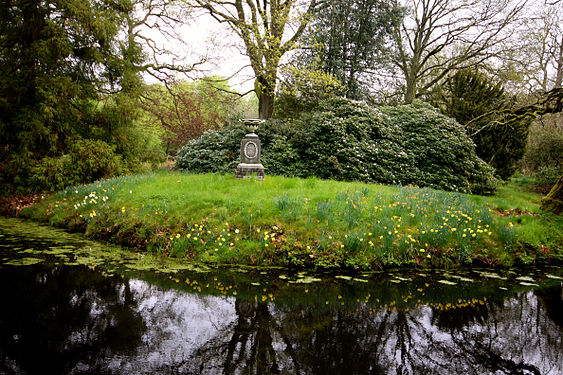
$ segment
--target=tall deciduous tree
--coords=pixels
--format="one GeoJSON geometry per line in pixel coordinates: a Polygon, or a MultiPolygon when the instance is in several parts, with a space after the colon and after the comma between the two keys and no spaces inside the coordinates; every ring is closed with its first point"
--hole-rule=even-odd
{"type": "Polygon", "coordinates": [[[322,71],[335,77],[344,85],[346,97],[356,100],[364,98],[369,90],[368,76],[377,72],[373,69],[377,62],[382,63],[386,55],[387,45],[390,39],[392,30],[400,24],[403,16],[403,9],[394,2],[386,0],[327,0],[318,8],[304,37],[304,51],[299,58],[305,57],[305,62],[309,64],[316,63],[322,71]]]}
{"type": "Polygon", "coordinates": [[[255,91],[259,99],[259,117],[263,119],[269,118],[273,115],[278,70],[282,56],[294,48],[309,21],[310,15],[317,5],[319,0],[307,0],[304,4],[296,0],[185,0],[194,5],[207,10],[211,16],[221,23],[227,23],[231,28],[242,40],[252,68],[255,74],[255,91]]]}
{"type": "Polygon", "coordinates": [[[500,48],[511,48],[503,42],[510,36],[508,28],[517,20],[525,4],[525,0],[516,3],[512,0],[411,0],[406,3],[409,15],[400,26],[395,29],[396,55],[393,61],[402,76],[404,88],[404,101],[408,103],[425,93],[447,76],[449,72],[478,65],[497,55],[500,48]]]}
{"type": "Polygon", "coordinates": [[[524,45],[518,58],[519,67],[524,73],[524,79],[528,86],[529,91],[534,92],[538,90],[546,92],[554,88],[561,88],[563,81],[563,2],[551,4],[543,4],[536,12],[526,23],[527,31],[524,35],[524,45]]]}

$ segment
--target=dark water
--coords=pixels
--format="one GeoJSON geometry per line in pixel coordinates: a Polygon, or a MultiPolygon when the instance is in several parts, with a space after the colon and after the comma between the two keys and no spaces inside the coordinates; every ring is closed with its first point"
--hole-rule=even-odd
{"type": "Polygon", "coordinates": [[[27,222],[0,219],[0,374],[563,374],[563,268],[496,271],[491,270],[425,271],[394,273],[373,273],[353,276],[315,275],[263,269],[230,269],[184,266],[144,256],[98,246],[75,236],[27,222]]]}

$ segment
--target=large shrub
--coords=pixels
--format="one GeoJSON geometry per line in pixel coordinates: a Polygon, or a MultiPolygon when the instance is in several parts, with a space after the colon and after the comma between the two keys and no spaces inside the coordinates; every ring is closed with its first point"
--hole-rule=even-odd
{"type": "MultiPolygon", "coordinates": [[[[263,146],[262,160],[267,174],[280,174],[304,177],[315,176],[328,179],[349,180],[395,184],[412,184],[446,190],[479,193],[488,193],[495,190],[497,181],[493,176],[493,169],[475,155],[475,146],[466,134],[464,128],[455,121],[440,114],[430,106],[421,102],[396,107],[372,108],[365,104],[343,99],[333,99],[323,102],[313,111],[303,113],[295,119],[282,121],[270,121],[257,131],[263,146]]],[[[177,159],[177,167],[194,172],[211,172],[234,173],[239,160],[240,139],[245,135],[244,127],[238,123],[217,131],[207,132],[200,138],[190,142],[180,150],[177,159]]]]}
{"type": "Polygon", "coordinates": [[[121,171],[121,157],[115,154],[115,146],[111,146],[104,142],[99,140],[80,140],[72,145],[69,153],[58,157],[45,157],[32,168],[32,175],[31,179],[39,190],[60,190],[67,186],[72,185],[89,182],[103,178],[118,175],[121,171]]]}
{"type": "Polygon", "coordinates": [[[475,145],[466,133],[465,128],[454,120],[438,113],[432,106],[415,100],[414,104],[382,108],[383,112],[388,115],[388,119],[401,129],[401,147],[408,156],[408,162],[399,169],[401,183],[413,184],[432,187],[447,190],[485,194],[493,192],[496,188],[498,182],[494,175],[494,169],[477,156],[475,149],[475,145]]]}

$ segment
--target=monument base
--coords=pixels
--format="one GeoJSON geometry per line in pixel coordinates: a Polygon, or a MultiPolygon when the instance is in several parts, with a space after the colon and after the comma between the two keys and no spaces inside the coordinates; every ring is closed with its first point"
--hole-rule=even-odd
{"type": "Polygon", "coordinates": [[[262,164],[250,164],[242,163],[237,165],[236,178],[243,178],[241,179],[252,178],[252,174],[256,174],[256,178],[259,180],[264,180],[264,168],[262,164]]]}

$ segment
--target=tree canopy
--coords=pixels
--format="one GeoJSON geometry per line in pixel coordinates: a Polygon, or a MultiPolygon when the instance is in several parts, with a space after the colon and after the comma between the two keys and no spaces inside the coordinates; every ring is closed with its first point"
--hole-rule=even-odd
{"type": "Polygon", "coordinates": [[[462,70],[457,72],[448,79],[442,91],[441,100],[436,103],[447,116],[455,119],[466,128],[468,134],[476,144],[476,152],[478,156],[495,168],[498,175],[505,179],[510,178],[517,166],[517,162],[523,157],[529,127],[533,117],[527,116],[517,119],[515,117],[516,109],[511,101],[506,95],[500,82],[494,82],[484,74],[474,70],[462,70]]]}
{"type": "MultiPolygon", "coordinates": [[[[54,170],[53,163],[59,166],[60,173],[68,177],[67,182],[78,182],[95,176],[70,177],[71,172],[62,167],[73,152],[78,156],[77,142],[86,139],[97,140],[91,144],[103,151],[93,156],[109,152],[118,154],[125,169],[135,168],[144,149],[143,135],[135,127],[133,122],[138,110],[135,101],[142,85],[141,72],[154,73],[172,68],[169,64],[159,64],[153,57],[160,51],[141,30],[156,22],[161,24],[172,18],[165,10],[170,4],[166,0],[147,3],[137,0],[97,0],[84,2],[79,0],[46,1],[30,0],[6,0],[0,10],[0,135],[0,178],[3,188],[10,186],[25,190],[53,187],[36,184],[45,170],[54,170]],[[153,55],[150,59],[147,51],[152,51],[153,55]]],[[[59,175],[56,180],[64,181],[66,177],[59,175]]]]}
{"type": "Polygon", "coordinates": [[[384,0],[332,0],[324,2],[315,12],[310,24],[302,40],[304,48],[297,61],[301,61],[300,66],[318,64],[320,70],[333,76],[343,84],[345,97],[358,100],[366,98],[371,84],[370,76],[377,73],[376,65],[383,63],[388,56],[389,42],[392,30],[401,23],[403,15],[403,9],[393,2],[384,0]]]}
{"type": "Polygon", "coordinates": [[[404,101],[409,104],[414,99],[423,95],[438,83],[443,81],[451,71],[477,66],[499,55],[499,49],[514,47],[507,41],[511,35],[510,26],[519,19],[520,14],[526,3],[525,1],[501,0],[414,0],[408,2],[408,17],[394,30],[395,46],[396,50],[393,62],[400,75],[404,101]]]}
{"type": "Polygon", "coordinates": [[[308,0],[305,5],[296,0],[279,1],[275,0],[233,0],[229,1],[215,0],[186,0],[192,5],[204,9],[219,22],[228,24],[231,28],[242,40],[252,68],[255,75],[255,82],[254,89],[259,99],[259,117],[263,119],[270,118],[273,114],[278,71],[281,58],[289,51],[295,48],[297,42],[304,31],[312,12],[318,4],[318,0],[308,0]]]}

